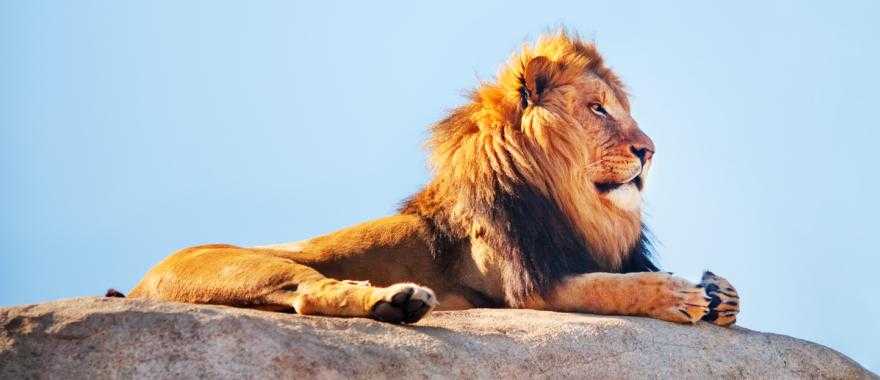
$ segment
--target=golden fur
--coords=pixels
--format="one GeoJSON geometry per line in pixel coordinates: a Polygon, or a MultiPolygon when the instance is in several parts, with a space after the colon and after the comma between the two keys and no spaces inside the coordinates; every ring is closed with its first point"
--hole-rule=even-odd
{"type": "Polygon", "coordinates": [[[722,278],[707,272],[699,285],[658,271],[651,262],[640,213],[640,195],[655,148],[650,139],[640,130],[630,114],[630,106],[622,82],[604,63],[595,46],[563,32],[546,36],[512,56],[493,82],[483,83],[472,93],[470,101],[433,127],[428,145],[434,177],[424,188],[403,204],[400,214],[365,223],[301,242],[249,248],[219,244],[182,249],[154,267],[132,291],[131,296],[337,316],[363,316],[391,322],[414,323],[436,305],[449,309],[476,307],[521,307],[609,314],[642,315],[678,322],[694,322],[704,318],[722,326],[733,324],[740,305],[734,288],[722,278]]]}

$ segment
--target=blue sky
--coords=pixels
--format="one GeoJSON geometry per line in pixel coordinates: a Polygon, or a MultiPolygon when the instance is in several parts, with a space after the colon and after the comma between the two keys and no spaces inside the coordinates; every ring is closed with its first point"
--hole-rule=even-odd
{"type": "Polygon", "coordinates": [[[706,267],[731,279],[743,297],[740,325],[820,342],[847,354],[873,370],[880,371],[880,315],[877,234],[877,105],[880,101],[880,2],[677,2],[616,2],[612,5],[584,2],[444,2],[440,5],[386,5],[321,2],[21,1],[0,3],[0,295],[0,306],[103,293],[110,285],[127,291],[153,263],[177,248],[211,241],[245,245],[296,240],[393,212],[396,204],[427,180],[422,144],[428,126],[463,101],[462,94],[482,79],[490,79],[504,59],[522,43],[560,24],[596,41],[607,60],[627,82],[632,93],[633,114],[659,147],[646,198],[648,222],[656,233],[661,266],[693,280],[706,267]]]}

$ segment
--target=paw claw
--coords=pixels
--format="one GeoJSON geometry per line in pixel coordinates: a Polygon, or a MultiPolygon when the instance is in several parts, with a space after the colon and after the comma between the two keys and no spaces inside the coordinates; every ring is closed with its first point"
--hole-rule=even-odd
{"type": "Polygon", "coordinates": [[[703,316],[702,320],[712,322],[714,321],[718,318],[718,314],[717,310],[711,310],[704,316],[703,316]]]}
{"type": "Polygon", "coordinates": [[[721,299],[719,297],[715,296],[712,296],[708,306],[710,309],[714,309],[715,308],[721,303],[721,299]]]}
{"type": "Polygon", "coordinates": [[[736,322],[736,316],[739,311],[739,297],[735,290],[726,279],[718,276],[711,272],[707,271],[703,274],[701,284],[705,289],[706,293],[712,298],[709,304],[709,311],[702,319],[720,326],[729,326],[736,322]]]}

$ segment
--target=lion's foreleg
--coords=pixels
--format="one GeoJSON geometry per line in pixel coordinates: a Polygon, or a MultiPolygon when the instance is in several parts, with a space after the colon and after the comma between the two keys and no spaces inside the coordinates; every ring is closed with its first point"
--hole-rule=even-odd
{"type": "MultiPolygon", "coordinates": [[[[724,315],[723,319],[713,320],[715,324],[726,325],[734,324],[738,305],[735,309],[726,303],[720,306],[710,284],[725,280],[713,275],[704,277],[701,284],[696,285],[686,280],[666,273],[651,272],[625,274],[601,273],[582,274],[565,279],[553,292],[549,298],[538,303],[537,307],[553,310],[583,312],[608,315],[623,315],[646,316],[663,320],[682,323],[693,323],[712,313],[720,313],[724,315]]],[[[729,292],[736,293],[730,288],[729,292]]]]}

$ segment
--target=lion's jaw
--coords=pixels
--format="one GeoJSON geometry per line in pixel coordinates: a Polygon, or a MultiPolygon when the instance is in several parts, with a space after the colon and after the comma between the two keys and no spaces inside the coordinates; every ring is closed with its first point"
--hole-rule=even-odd
{"type": "Polygon", "coordinates": [[[593,184],[599,197],[606,199],[613,205],[622,210],[632,212],[640,212],[642,203],[642,195],[652,161],[648,160],[643,165],[639,162],[634,164],[631,168],[631,175],[621,177],[624,179],[613,182],[594,182],[593,184]]]}
{"type": "Polygon", "coordinates": [[[620,185],[609,191],[601,194],[604,197],[610,201],[613,205],[622,210],[626,211],[637,212],[641,209],[642,198],[641,191],[635,182],[629,182],[622,185],[620,185]]]}

